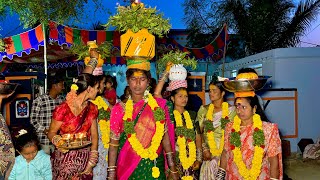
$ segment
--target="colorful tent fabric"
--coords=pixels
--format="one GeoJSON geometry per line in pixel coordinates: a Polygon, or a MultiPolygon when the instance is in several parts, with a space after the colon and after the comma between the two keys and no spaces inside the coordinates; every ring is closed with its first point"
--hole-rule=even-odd
{"type": "Polygon", "coordinates": [[[107,64],[113,64],[120,65],[125,64],[125,62],[124,58],[120,56],[120,34],[118,31],[114,31],[92,30],[87,30],[72,28],[67,26],[61,25],[51,21],[49,25],[49,40],[57,42],[60,46],[65,45],[69,47],[73,44],[77,44],[81,43],[81,41],[85,44],[89,41],[91,41],[96,40],[97,44],[101,44],[103,42],[108,41],[112,41],[113,43],[112,53],[112,57],[105,60],[106,65],[107,64]]]}
{"type": "Polygon", "coordinates": [[[3,39],[7,46],[6,47],[6,51],[4,52],[0,52],[0,62],[6,57],[11,60],[12,60],[15,55],[19,57],[21,57],[23,53],[30,54],[32,49],[38,51],[40,46],[44,46],[44,38],[43,34],[42,25],[40,25],[35,28],[17,35],[16,35],[9,37],[3,39]]]}
{"type": "Polygon", "coordinates": [[[227,31],[227,27],[225,24],[214,40],[209,44],[201,48],[192,48],[186,47],[180,44],[175,40],[172,38],[163,38],[158,40],[157,44],[161,46],[162,45],[163,45],[167,48],[171,48],[175,49],[177,48],[182,51],[185,52],[190,52],[189,56],[194,57],[198,60],[211,61],[216,61],[221,59],[226,48],[224,48],[228,45],[229,41],[229,36],[227,31]]]}
{"type": "MultiPolygon", "coordinates": [[[[47,44],[48,59],[53,60],[53,61],[59,58],[62,59],[70,56],[72,54],[58,47],[65,45],[69,47],[73,44],[76,44],[81,42],[86,44],[89,41],[96,40],[98,44],[107,41],[113,41],[112,56],[105,60],[105,64],[109,64],[120,65],[125,64],[125,59],[120,56],[120,34],[118,31],[86,30],[73,28],[50,21],[49,26],[49,41],[58,43],[57,49],[51,44],[47,44]]],[[[6,52],[0,52],[0,63],[5,57],[5,62],[9,62],[8,59],[13,60],[14,56],[18,56],[15,61],[18,62],[37,62],[43,58],[37,54],[36,57],[30,56],[28,60],[21,59],[23,52],[29,55],[32,49],[38,51],[41,46],[44,46],[44,35],[41,24],[35,28],[23,33],[3,39],[7,45],[6,52]]],[[[165,49],[173,49],[177,48],[182,51],[190,53],[190,56],[194,57],[198,60],[211,61],[216,61],[222,58],[227,45],[229,42],[229,38],[226,24],[218,34],[214,41],[202,48],[189,48],[182,45],[173,38],[162,38],[157,41],[158,51],[161,55],[159,48],[165,47],[165,49]]]]}

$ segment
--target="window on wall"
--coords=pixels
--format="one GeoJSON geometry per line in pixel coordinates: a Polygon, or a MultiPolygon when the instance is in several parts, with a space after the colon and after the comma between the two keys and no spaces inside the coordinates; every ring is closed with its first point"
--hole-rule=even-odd
{"type": "MultiPolygon", "coordinates": [[[[262,64],[258,64],[254,65],[248,66],[248,68],[251,68],[255,70],[259,76],[262,75],[262,64]]],[[[238,70],[232,70],[231,73],[231,77],[236,77],[237,75],[238,70]]]]}
{"type": "Polygon", "coordinates": [[[237,70],[232,70],[231,73],[231,77],[236,77],[237,75],[237,70]]]}
{"type": "Polygon", "coordinates": [[[258,75],[262,75],[262,64],[255,64],[257,65],[252,65],[248,67],[255,69],[255,71],[256,71],[258,75]]]}

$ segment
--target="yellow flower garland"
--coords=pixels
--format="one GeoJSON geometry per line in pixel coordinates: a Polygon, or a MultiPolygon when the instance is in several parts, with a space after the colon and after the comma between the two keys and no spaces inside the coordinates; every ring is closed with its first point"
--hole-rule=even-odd
{"type": "MultiPolygon", "coordinates": [[[[194,140],[192,140],[187,144],[189,151],[189,157],[187,156],[186,145],[186,138],[183,136],[178,136],[177,143],[179,147],[179,158],[182,166],[184,170],[186,170],[190,168],[196,160],[196,145],[194,140]]],[[[178,127],[183,127],[182,115],[176,110],[174,110],[173,112],[175,119],[177,128],[178,127]]],[[[183,114],[186,121],[186,128],[189,129],[194,129],[193,124],[189,114],[188,111],[184,111],[184,113],[183,114]]],[[[185,180],[192,179],[194,178],[191,176],[183,176],[182,179],[187,179],[185,180]]]]}
{"type": "MultiPolygon", "coordinates": [[[[217,148],[216,142],[214,137],[215,137],[214,131],[207,132],[206,134],[209,148],[212,155],[213,156],[220,156],[223,150],[224,144],[224,129],[221,130],[222,135],[220,139],[220,141],[219,148],[217,148]]],[[[208,110],[208,111],[206,115],[206,119],[210,121],[213,121],[214,109],[214,105],[212,104],[210,104],[208,110]]],[[[227,102],[223,102],[222,105],[222,118],[226,118],[227,117],[229,113],[228,104],[227,102]]]]}
{"type": "MultiPolygon", "coordinates": [[[[233,155],[233,160],[238,168],[240,174],[244,179],[249,180],[256,180],[259,176],[261,171],[263,155],[264,153],[264,149],[260,146],[255,146],[254,149],[254,154],[252,162],[252,166],[250,170],[248,169],[243,161],[241,149],[239,147],[235,147],[232,151],[234,156],[233,155]]],[[[253,127],[262,130],[262,122],[260,116],[254,116],[253,119],[253,127]]],[[[239,117],[235,116],[233,125],[233,129],[238,133],[240,132],[240,127],[241,121],[239,117]]]]}
{"type": "Polygon", "coordinates": [[[100,120],[98,124],[99,124],[101,133],[101,137],[102,141],[103,144],[105,149],[108,149],[109,148],[110,138],[109,139],[110,133],[110,121],[100,120]]]}
{"type": "MultiPolygon", "coordinates": [[[[100,128],[101,134],[102,143],[103,143],[105,149],[107,149],[109,148],[110,138],[110,123],[109,119],[99,119],[98,124],[100,128]]],[[[95,98],[97,99],[90,101],[98,107],[98,109],[102,109],[106,111],[107,111],[109,107],[105,100],[100,96],[99,96],[95,98]]],[[[106,156],[106,160],[108,160],[108,156],[106,156]]]]}
{"type": "Polygon", "coordinates": [[[107,111],[109,107],[105,100],[100,96],[97,96],[95,100],[91,100],[91,102],[97,106],[99,110],[100,109],[102,108],[106,111],[107,111]]]}
{"type": "MultiPolygon", "coordinates": [[[[142,158],[146,159],[155,160],[158,156],[157,151],[161,143],[164,133],[164,126],[165,128],[164,122],[158,121],[156,121],[156,131],[153,137],[150,145],[148,148],[144,148],[143,146],[137,138],[136,133],[132,133],[128,139],[129,142],[133,150],[142,158]]],[[[131,98],[130,97],[126,103],[125,109],[125,113],[123,119],[124,121],[131,120],[132,120],[133,108],[133,102],[131,98]]],[[[145,100],[148,104],[152,110],[154,110],[159,107],[158,103],[157,102],[149,92],[148,94],[148,98],[145,100]]],[[[159,169],[158,167],[154,166],[152,169],[152,175],[154,178],[158,178],[160,174],[159,169]]]]}

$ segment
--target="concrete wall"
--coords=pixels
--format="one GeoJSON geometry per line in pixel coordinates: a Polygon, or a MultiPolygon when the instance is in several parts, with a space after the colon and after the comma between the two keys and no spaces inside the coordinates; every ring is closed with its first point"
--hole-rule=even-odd
{"type": "MultiPolygon", "coordinates": [[[[262,74],[272,76],[268,85],[268,87],[277,88],[296,88],[298,93],[298,134],[297,138],[289,138],[291,145],[291,151],[294,152],[299,151],[297,144],[301,138],[311,138],[315,141],[320,135],[320,118],[318,118],[317,113],[320,112],[320,97],[319,93],[320,83],[319,84],[320,78],[319,74],[320,70],[320,48],[282,48],[268,51],[244,58],[225,65],[225,75],[226,77],[230,76],[232,70],[237,70],[243,67],[250,67],[258,64],[262,64],[262,74]]],[[[294,101],[290,100],[285,100],[283,101],[272,101],[267,108],[266,112],[271,121],[278,123],[280,130],[285,134],[292,134],[295,128],[294,119],[294,101]]],[[[267,93],[261,93],[262,98],[277,96],[290,97],[295,94],[291,92],[271,92],[266,91],[267,93]]],[[[217,70],[221,75],[222,69],[222,65],[217,70]]]]}

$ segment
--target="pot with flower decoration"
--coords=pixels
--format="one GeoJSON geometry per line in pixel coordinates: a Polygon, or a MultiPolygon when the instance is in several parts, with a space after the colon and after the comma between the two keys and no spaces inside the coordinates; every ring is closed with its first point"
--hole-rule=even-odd
{"type": "Polygon", "coordinates": [[[122,6],[118,6],[116,15],[110,17],[108,22],[105,26],[112,26],[121,32],[126,32],[120,38],[121,54],[127,61],[127,68],[141,68],[149,70],[150,67],[146,65],[155,55],[155,35],[161,37],[165,34],[167,34],[171,27],[168,19],[163,18],[163,15],[159,13],[155,8],[146,8],[144,4],[139,1],[134,1],[131,5],[126,7],[122,6]]]}
{"type": "Polygon", "coordinates": [[[172,82],[173,81],[185,80],[187,76],[187,71],[183,65],[184,64],[177,64],[172,66],[169,72],[169,78],[172,82]]]}
{"type": "Polygon", "coordinates": [[[95,40],[93,41],[88,41],[86,45],[82,42],[78,44],[74,44],[70,47],[69,51],[73,54],[77,55],[78,57],[77,61],[78,60],[82,60],[83,59],[86,66],[89,65],[90,60],[91,60],[90,56],[90,52],[93,48],[99,54],[97,60],[97,64],[93,72],[93,75],[99,75],[103,73],[102,68],[102,67],[104,63],[104,59],[105,59],[111,56],[111,49],[112,45],[110,42],[106,41],[100,44],[97,44],[95,40]]]}

